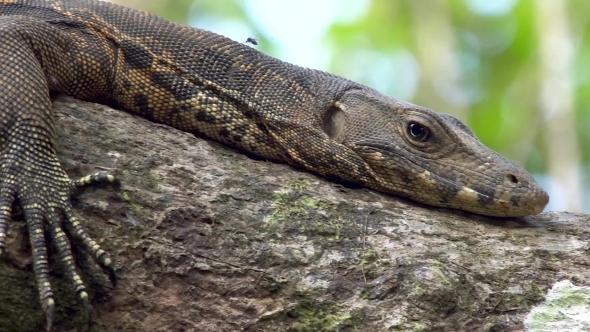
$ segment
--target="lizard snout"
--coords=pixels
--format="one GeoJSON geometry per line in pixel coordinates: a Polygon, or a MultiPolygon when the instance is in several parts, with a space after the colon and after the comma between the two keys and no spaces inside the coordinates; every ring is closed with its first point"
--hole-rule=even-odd
{"type": "Polygon", "coordinates": [[[513,172],[506,172],[504,175],[504,184],[507,188],[511,188],[515,192],[520,191],[522,186],[528,188],[527,193],[524,197],[527,198],[522,202],[531,207],[531,213],[536,214],[541,213],[549,201],[549,196],[535,181],[529,174],[520,174],[513,172]]]}

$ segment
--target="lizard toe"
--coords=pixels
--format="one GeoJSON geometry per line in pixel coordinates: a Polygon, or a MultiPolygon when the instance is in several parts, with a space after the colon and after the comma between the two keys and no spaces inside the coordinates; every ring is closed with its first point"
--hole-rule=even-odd
{"type": "Polygon", "coordinates": [[[71,190],[71,194],[75,195],[84,189],[90,187],[111,187],[116,190],[120,189],[121,184],[120,180],[116,177],[112,175],[107,172],[98,172],[93,174],[88,175],[75,180],[70,181],[71,190]]]}
{"type": "Polygon", "coordinates": [[[8,224],[11,219],[12,205],[15,199],[15,194],[13,188],[3,185],[0,190],[0,255],[2,254],[6,245],[6,239],[8,228],[8,224]]]}
{"type": "Polygon", "coordinates": [[[100,246],[97,242],[92,239],[82,227],[80,223],[69,206],[64,209],[65,225],[69,230],[70,234],[82,244],[87,252],[91,253],[94,259],[108,276],[114,288],[116,286],[117,280],[112,259],[110,257],[100,246]]]}

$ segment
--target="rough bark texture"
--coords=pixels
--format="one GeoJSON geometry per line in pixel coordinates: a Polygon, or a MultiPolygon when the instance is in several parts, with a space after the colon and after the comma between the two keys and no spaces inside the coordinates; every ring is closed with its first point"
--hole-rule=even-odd
{"type": "MultiPolygon", "coordinates": [[[[590,285],[590,259],[588,252],[590,237],[590,216],[563,212],[516,219],[494,219],[448,210],[430,208],[368,190],[348,188],[284,165],[255,160],[222,145],[103,106],[60,96],[55,103],[59,158],[70,176],[75,177],[107,169],[124,181],[122,190],[92,189],[80,195],[75,208],[85,227],[116,260],[119,285],[113,290],[104,275],[83,252],[76,253],[92,298],[94,322],[90,331],[515,331],[523,328],[523,319],[532,306],[543,300],[548,288],[558,280],[569,279],[579,285],[590,285]]],[[[0,259],[0,331],[44,331],[44,316],[39,305],[24,222],[15,220],[10,226],[8,251],[0,259]]],[[[56,331],[83,330],[85,320],[55,259],[52,274],[59,307],[56,331]]]]}

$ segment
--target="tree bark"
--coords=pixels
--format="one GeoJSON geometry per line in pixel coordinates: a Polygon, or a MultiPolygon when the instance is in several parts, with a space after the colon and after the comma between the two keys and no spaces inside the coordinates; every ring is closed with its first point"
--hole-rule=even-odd
{"type": "MultiPolygon", "coordinates": [[[[554,212],[524,218],[498,219],[428,207],[365,189],[345,187],[282,164],[256,160],[219,144],[100,105],[59,97],[54,105],[58,135],[58,150],[63,166],[72,178],[107,169],[123,181],[121,190],[99,189],[85,191],[75,202],[75,210],[85,228],[114,258],[120,283],[113,289],[98,267],[82,252],[76,252],[84,280],[90,291],[94,321],[91,331],[511,331],[522,329],[524,316],[543,299],[548,288],[558,280],[569,279],[579,285],[590,285],[590,257],[587,253],[590,235],[590,215],[554,212]]],[[[17,220],[10,225],[8,250],[0,259],[0,331],[44,331],[45,318],[40,308],[24,223],[17,220]]],[[[52,262],[52,280],[57,296],[56,331],[75,331],[84,329],[84,315],[56,260],[52,262]]]]}

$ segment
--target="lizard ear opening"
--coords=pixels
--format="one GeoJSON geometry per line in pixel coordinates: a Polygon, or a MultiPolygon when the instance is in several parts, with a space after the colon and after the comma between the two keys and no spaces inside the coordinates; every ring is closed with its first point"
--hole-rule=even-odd
{"type": "Polygon", "coordinates": [[[342,132],[345,126],[345,115],[343,110],[336,106],[332,106],[326,113],[323,120],[322,127],[324,132],[333,140],[337,139],[342,132]]]}

